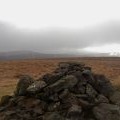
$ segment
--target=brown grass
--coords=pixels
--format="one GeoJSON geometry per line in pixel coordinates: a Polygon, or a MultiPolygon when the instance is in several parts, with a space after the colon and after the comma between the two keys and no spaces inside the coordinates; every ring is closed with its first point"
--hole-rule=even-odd
{"type": "Polygon", "coordinates": [[[41,76],[46,73],[52,72],[56,67],[59,62],[64,61],[70,61],[72,60],[77,61],[81,61],[85,63],[87,65],[92,67],[93,71],[93,72],[101,74],[105,74],[111,81],[113,84],[114,85],[119,87],[120,85],[120,58],[73,58],[65,59],[55,59],[35,60],[25,60],[7,61],[0,61],[0,98],[2,95],[11,94],[12,94],[15,88],[15,86],[18,80],[17,76],[24,74],[28,74],[35,78],[39,78],[41,76]]]}

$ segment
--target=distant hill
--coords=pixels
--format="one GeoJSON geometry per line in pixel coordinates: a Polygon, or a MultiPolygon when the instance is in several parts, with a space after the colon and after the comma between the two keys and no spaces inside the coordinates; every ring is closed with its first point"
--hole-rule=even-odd
{"type": "MultiPolygon", "coordinates": [[[[73,54],[77,52],[81,52],[76,54],[79,55],[86,56],[87,53],[89,57],[90,56],[92,55],[95,56],[101,56],[101,53],[90,53],[89,51],[85,51],[84,52],[85,48],[99,47],[103,48],[101,47],[107,44],[109,49],[109,50],[106,51],[111,51],[111,49],[116,52],[119,52],[120,36],[120,22],[101,23],[100,25],[96,25],[96,26],[84,29],[77,29],[57,28],[52,27],[54,28],[49,27],[44,29],[35,30],[23,29],[19,29],[14,26],[13,26],[10,24],[5,22],[5,23],[0,21],[0,51],[13,51],[13,50],[17,51],[21,50],[30,51],[37,51],[44,56],[43,54],[45,53],[50,54],[55,53],[53,54],[57,54],[61,53],[63,55],[62,53],[73,54]],[[118,48],[114,48],[114,44],[118,45],[118,48]],[[113,48],[111,48],[110,49],[109,45],[112,46],[113,44],[113,48]]],[[[116,56],[118,55],[120,56],[118,53],[113,53],[112,55],[116,56]]],[[[94,52],[98,52],[95,50],[94,48],[94,52]]],[[[104,51],[104,49],[100,51],[104,51]]],[[[5,55],[1,56],[4,57],[4,56],[5,55]]],[[[9,55],[8,59],[10,57],[9,55]]],[[[14,53],[9,53],[12,54],[14,53]]]]}
{"type": "Polygon", "coordinates": [[[15,51],[11,52],[1,52],[0,55],[0,60],[8,60],[21,59],[28,59],[37,58],[42,57],[40,58],[51,57],[49,55],[45,54],[41,54],[36,52],[26,51],[15,51]]]}
{"type": "Polygon", "coordinates": [[[12,60],[27,59],[37,59],[52,58],[59,58],[74,57],[111,57],[109,53],[81,53],[77,54],[79,53],[75,54],[48,54],[36,52],[30,51],[14,51],[10,52],[0,52],[0,60],[12,60]]]}
{"type": "Polygon", "coordinates": [[[48,58],[56,58],[67,57],[71,57],[76,55],[64,54],[49,54],[41,53],[30,51],[13,51],[11,52],[0,52],[0,60],[11,60],[26,59],[34,59],[41,58],[39,59],[48,58]]]}

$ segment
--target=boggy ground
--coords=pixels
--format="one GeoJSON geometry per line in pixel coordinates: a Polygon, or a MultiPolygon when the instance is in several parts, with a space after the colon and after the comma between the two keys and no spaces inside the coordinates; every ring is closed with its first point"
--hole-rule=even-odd
{"type": "Polygon", "coordinates": [[[53,71],[56,67],[59,62],[66,61],[79,61],[83,62],[87,65],[92,67],[92,71],[96,73],[103,74],[108,78],[110,79],[114,86],[116,86],[118,89],[120,85],[120,58],[63,58],[61,59],[41,59],[27,60],[23,60],[5,61],[0,61],[0,97],[7,94],[12,94],[14,90],[19,77],[20,76],[24,74],[26,74],[30,75],[35,78],[38,78],[43,75],[47,73],[49,73],[53,71]]]}

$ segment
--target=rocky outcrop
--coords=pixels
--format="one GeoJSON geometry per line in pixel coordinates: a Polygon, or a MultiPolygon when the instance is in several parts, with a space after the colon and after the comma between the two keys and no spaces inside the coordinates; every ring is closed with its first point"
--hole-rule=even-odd
{"type": "Polygon", "coordinates": [[[82,63],[78,62],[63,62],[59,63],[58,68],[50,74],[47,74],[43,76],[37,80],[33,80],[31,77],[27,76],[23,76],[19,81],[16,87],[15,94],[12,96],[8,96],[10,95],[5,96],[1,99],[0,108],[0,119],[3,120],[120,120],[120,101],[119,103],[120,94],[117,94],[111,84],[109,80],[103,75],[99,75],[92,72],[90,67],[86,66],[82,63]]]}

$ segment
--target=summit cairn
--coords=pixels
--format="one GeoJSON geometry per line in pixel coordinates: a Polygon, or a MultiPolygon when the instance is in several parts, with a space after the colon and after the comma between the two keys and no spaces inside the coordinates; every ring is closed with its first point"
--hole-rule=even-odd
{"type": "Polygon", "coordinates": [[[116,94],[116,93],[109,80],[103,75],[94,74],[91,69],[91,68],[82,63],[78,62],[72,62],[74,61],[70,62],[63,62],[59,63],[59,64],[55,71],[54,71],[50,74],[46,74],[40,78],[36,80],[34,80],[29,76],[22,76],[19,81],[16,87],[15,94],[12,96],[7,95],[2,97],[0,105],[0,120],[120,120],[120,106],[118,103],[119,99],[116,96],[117,100],[114,99],[116,94]]]}

